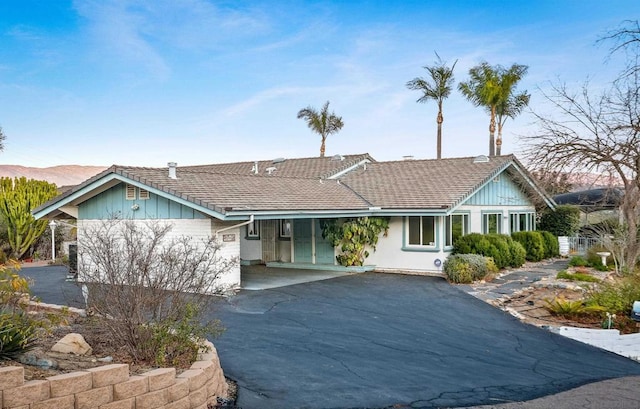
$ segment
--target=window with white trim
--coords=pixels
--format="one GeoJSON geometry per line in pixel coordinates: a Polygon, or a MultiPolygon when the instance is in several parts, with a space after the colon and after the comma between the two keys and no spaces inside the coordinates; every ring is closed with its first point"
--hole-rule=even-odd
{"type": "Polygon", "coordinates": [[[291,238],[292,224],[292,220],[290,219],[281,219],[279,222],[279,237],[282,238],[291,238]]]}
{"type": "Polygon", "coordinates": [[[436,247],[436,225],[435,216],[411,216],[406,218],[407,234],[407,238],[406,243],[410,246],[421,246],[436,247]]]}
{"type": "Polygon", "coordinates": [[[468,233],[469,219],[469,214],[456,214],[445,217],[445,246],[453,246],[454,242],[460,237],[468,233]]]}
{"type": "Polygon", "coordinates": [[[535,230],[535,212],[518,212],[516,213],[510,213],[510,232],[529,231],[535,230]]]}
{"type": "Polygon", "coordinates": [[[135,200],[136,198],[136,190],[135,186],[127,184],[126,187],[126,191],[125,196],[126,200],[135,200]]]}
{"type": "Polygon", "coordinates": [[[150,193],[148,190],[141,188],[139,190],[139,199],[142,200],[148,200],[150,197],[150,193]]]}
{"type": "Polygon", "coordinates": [[[246,238],[249,239],[259,239],[260,237],[259,221],[257,220],[252,221],[254,222],[249,223],[246,227],[247,231],[246,238]]]}
{"type": "Polygon", "coordinates": [[[483,234],[495,233],[499,233],[498,234],[502,233],[502,213],[497,212],[495,213],[483,213],[483,234]]]}

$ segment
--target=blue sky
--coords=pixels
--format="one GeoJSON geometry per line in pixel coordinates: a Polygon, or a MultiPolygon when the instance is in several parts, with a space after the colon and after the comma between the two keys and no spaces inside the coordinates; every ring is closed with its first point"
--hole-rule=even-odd
{"type": "MultiPolygon", "coordinates": [[[[626,20],[639,18],[640,4],[637,0],[437,1],[328,1],[96,0],[3,0],[0,4],[0,125],[7,136],[0,163],[42,167],[65,164],[164,166],[171,160],[183,165],[272,158],[318,156],[320,140],[295,114],[308,105],[320,108],[326,100],[346,124],[340,133],[328,137],[326,155],[368,152],[378,160],[401,159],[404,154],[422,158],[435,158],[436,104],[416,104],[419,93],[405,88],[407,80],[428,74],[422,67],[434,63],[437,54],[450,63],[456,60],[455,81],[466,81],[469,68],[483,61],[506,66],[516,63],[529,65],[529,72],[518,88],[532,93],[531,107],[540,113],[547,109],[539,92],[558,80],[578,89],[588,78],[592,87],[605,87],[622,67],[617,59],[606,62],[608,46],[595,44],[597,39],[626,20]]],[[[471,156],[488,153],[488,115],[464,99],[456,89],[444,104],[443,151],[444,157],[471,156]]],[[[503,153],[517,153],[522,147],[516,136],[536,131],[530,114],[524,114],[505,125],[503,153]]]]}

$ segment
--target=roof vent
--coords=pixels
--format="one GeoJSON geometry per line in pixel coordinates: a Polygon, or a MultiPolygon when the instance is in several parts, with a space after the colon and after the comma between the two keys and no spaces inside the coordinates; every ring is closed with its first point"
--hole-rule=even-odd
{"type": "Polygon", "coordinates": [[[282,157],[280,157],[275,159],[271,162],[274,164],[276,164],[284,162],[286,159],[282,157]]]}
{"type": "Polygon", "coordinates": [[[177,167],[177,163],[175,162],[169,162],[168,165],[168,177],[172,179],[177,179],[176,169],[177,167]]]}
{"type": "Polygon", "coordinates": [[[268,175],[272,175],[273,172],[277,170],[277,168],[275,167],[268,167],[265,169],[268,175]]]}
{"type": "Polygon", "coordinates": [[[488,163],[490,158],[485,155],[479,155],[473,159],[473,163],[488,163]]]}
{"type": "Polygon", "coordinates": [[[404,158],[402,159],[406,161],[409,160],[413,160],[414,158],[414,156],[412,155],[405,155],[401,158],[404,158]]]}
{"type": "Polygon", "coordinates": [[[251,172],[258,175],[259,171],[258,161],[255,161],[253,167],[252,165],[251,172]]]}
{"type": "Polygon", "coordinates": [[[335,154],[337,155],[333,155],[331,159],[333,161],[342,161],[344,160],[344,156],[343,156],[339,154],[335,154]]]}

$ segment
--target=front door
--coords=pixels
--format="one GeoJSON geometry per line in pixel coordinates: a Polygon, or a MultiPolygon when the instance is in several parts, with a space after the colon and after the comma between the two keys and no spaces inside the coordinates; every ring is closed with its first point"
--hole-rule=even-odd
{"type": "Polygon", "coordinates": [[[335,253],[334,248],[330,242],[322,237],[322,231],[321,224],[319,219],[315,219],[315,247],[316,257],[315,264],[335,264],[335,253]]]}
{"type": "Polygon", "coordinates": [[[313,250],[312,245],[312,227],[311,220],[307,219],[294,219],[293,222],[294,263],[312,263],[313,259],[312,254],[313,250]]]}

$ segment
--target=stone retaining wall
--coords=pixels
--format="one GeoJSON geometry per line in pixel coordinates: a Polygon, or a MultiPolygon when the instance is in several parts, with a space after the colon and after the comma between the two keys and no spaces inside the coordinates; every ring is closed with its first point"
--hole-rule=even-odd
{"type": "Polygon", "coordinates": [[[128,364],[112,364],[81,371],[52,376],[42,380],[24,381],[24,367],[0,367],[0,400],[2,409],[197,409],[206,409],[208,404],[216,405],[217,397],[227,398],[227,386],[216,350],[211,343],[207,341],[205,350],[189,369],[177,375],[175,368],[163,368],[151,370],[140,375],[130,376],[128,364]]]}

